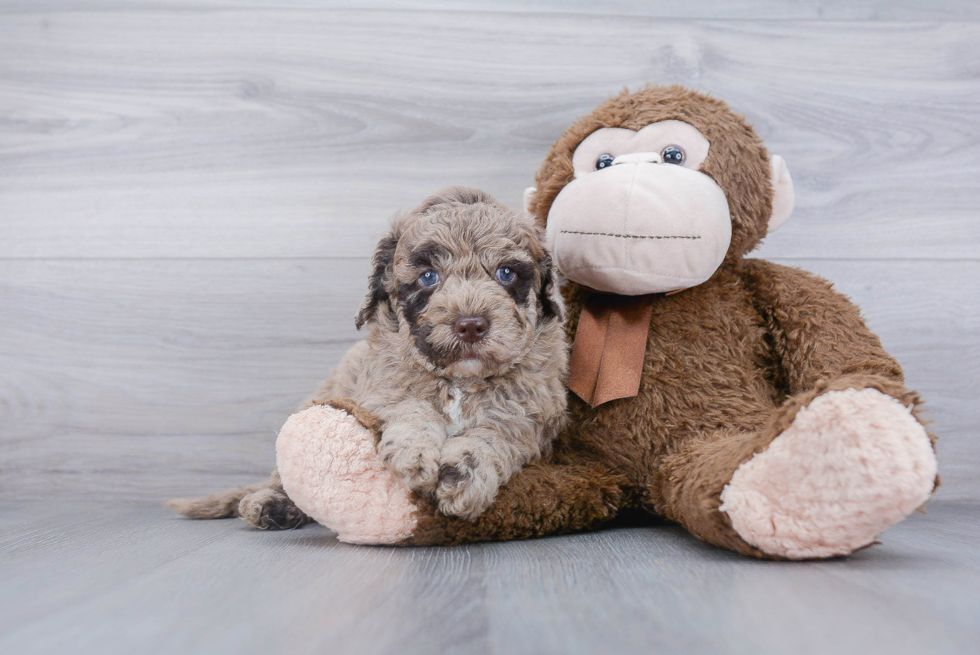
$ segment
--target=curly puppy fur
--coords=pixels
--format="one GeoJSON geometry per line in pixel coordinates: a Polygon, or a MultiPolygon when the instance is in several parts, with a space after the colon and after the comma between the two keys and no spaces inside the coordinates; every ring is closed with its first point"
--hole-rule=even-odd
{"type": "MultiPolygon", "coordinates": [[[[376,423],[380,437],[377,450],[387,466],[412,490],[434,499],[442,513],[472,520],[493,503],[499,487],[526,464],[550,453],[551,443],[563,426],[566,407],[565,381],[568,355],[563,326],[563,304],[543,242],[543,232],[529,216],[512,212],[479,190],[452,186],[427,199],[411,213],[393,218],[390,230],[375,250],[367,297],[355,323],[367,329],[367,339],[356,344],[304,407],[347,399],[370,416],[359,417],[367,424],[376,423]],[[480,319],[480,334],[468,333],[461,321],[480,319]]],[[[267,483],[195,499],[170,501],[176,511],[196,519],[238,515],[257,528],[297,527],[311,521],[283,495],[277,473],[267,483]]]]}

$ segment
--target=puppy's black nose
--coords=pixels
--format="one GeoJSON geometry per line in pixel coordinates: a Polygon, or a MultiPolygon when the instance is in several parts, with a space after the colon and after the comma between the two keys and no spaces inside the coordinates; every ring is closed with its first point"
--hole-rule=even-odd
{"type": "Polygon", "coordinates": [[[480,315],[476,317],[470,317],[460,318],[455,321],[454,326],[457,338],[466,343],[475,343],[483,339],[488,328],[488,323],[486,319],[480,315]]]}

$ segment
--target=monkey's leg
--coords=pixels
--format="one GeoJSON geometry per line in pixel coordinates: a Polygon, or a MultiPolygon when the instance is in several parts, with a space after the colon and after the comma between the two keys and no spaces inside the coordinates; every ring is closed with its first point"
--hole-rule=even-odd
{"type": "Polygon", "coordinates": [[[268,480],[246,487],[235,488],[201,497],[174,499],[165,504],[186,516],[197,519],[210,519],[240,517],[249,525],[262,529],[291,529],[298,528],[312,521],[307,515],[297,508],[284,492],[278,471],[274,471],[268,480]]]}
{"type": "Polygon", "coordinates": [[[429,501],[411,493],[399,479],[387,469],[376,451],[378,429],[368,429],[365,417],[355,418],[358,408],[331,401],[332,406],[318,405],[295,414],[285,423],[277,442],[278,464],[287,493],[307,514],[336,532],[341,541],[364,544],[445,545],[477,541],[519,539],[590,528],[614,517],[624,500],[623,479],[593,464],[558,466],[539,462],[526,467],[501,488],[493,505],[474,521],[441,516],[429,501]]]}
{"type": "Polygon", "coordinates": [[[864,387],[859,379],[841,380],[792,398],[777,411],[766,430],[748,434],[712,433],[693,438],[664,460],[661,470],[665,514],[706,542],[757,557],[804,559],[845,555],[871,544],[876,536],[911,513],[928,499],[936,482],[936,461],[930,436],[912,413],[913,403],[903,404],[900,384],[888,381],[864,387]]]}

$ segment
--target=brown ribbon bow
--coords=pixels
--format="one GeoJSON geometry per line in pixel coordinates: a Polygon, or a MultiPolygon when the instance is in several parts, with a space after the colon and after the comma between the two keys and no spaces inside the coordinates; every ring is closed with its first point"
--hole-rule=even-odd
{"type": "Polygon", "coordinates": [[[593,294],[586,302],[581,313],[571,353],[568,388],[594,408],[608,401],[637,395],[641,377],[652,313],[653,296],[623,296],[608,294],[593,294]]]}

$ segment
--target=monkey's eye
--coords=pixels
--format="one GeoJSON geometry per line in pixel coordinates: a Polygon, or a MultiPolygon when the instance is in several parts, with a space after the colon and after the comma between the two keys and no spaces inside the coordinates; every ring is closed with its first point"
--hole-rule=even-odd
{"type": "Polygon", "coordinates": [[[499,267],[496,272],[496,277],[499,282],[503,284],[507,284],[513,281],[516,276],[516,274],[511,268],[507,267],[499,267]]]}
{"type": "Polygon", "coordinates": [[[666,147],[661,153],[663,162],[666,163],[682,165],[686,157],[684,151],[678,146],[671,145],[666,147]]]}
{"type": "Polygon", "coordinates": [[[601,155],[597,160],[595,166],[595,170],[600,170],[608,167],[613,164],[614,158],[611,154],[606,153],[601,155]]]}
{"type": "Polygon", "coordinates": [[[439,274],[435,271],[431,270],[427,270],[419,277],[419,282],[422,286],[429,287],[436,285],[440,280],[439,274]]]}

